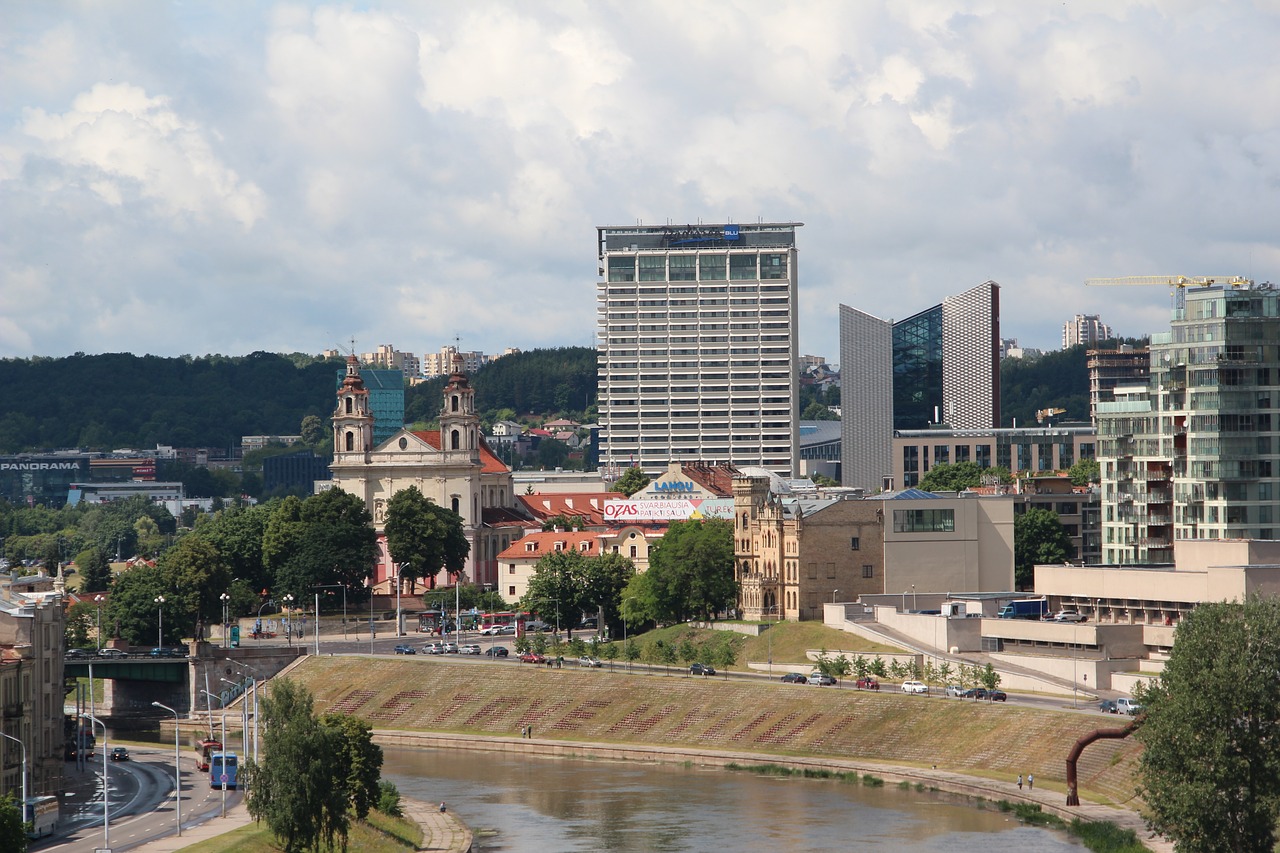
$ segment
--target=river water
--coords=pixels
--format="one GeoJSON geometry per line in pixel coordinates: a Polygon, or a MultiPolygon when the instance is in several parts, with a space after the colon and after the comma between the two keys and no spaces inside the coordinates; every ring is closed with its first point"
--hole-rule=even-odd
{"type": "Polygon", "coordinates": [[[495,753],[386,747],[383,772],[405,795],[433,802],[442,801],[476,833],[476,853],[575,853],[579,851],[796,851],[938,851],[974,848],[1022,853],[1055,853],[1085,849],[1063,834],[1021,825],[1010,815],[963,805],[945,795],[902,790],[891,784],[879,789],[828,780],[766,777],[740,772],[671,765],[524,756],[495,753]]]}

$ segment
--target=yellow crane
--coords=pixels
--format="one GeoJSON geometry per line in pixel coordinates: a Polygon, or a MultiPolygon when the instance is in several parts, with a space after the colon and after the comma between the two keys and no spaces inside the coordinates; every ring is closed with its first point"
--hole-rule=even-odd
{"type": "Polygon", "coordinates": [[[1092,278],[1086,279],[1086,286],[1109,286],[1160,285],[1178,288],[1193,287],[1206,287],[1218,284],[1227,285],[1236,288],[1253,286],[1252,280],[1239,276],[1164,276],[1156,275],[1154,276],[1135,276],[1092,278]]]}

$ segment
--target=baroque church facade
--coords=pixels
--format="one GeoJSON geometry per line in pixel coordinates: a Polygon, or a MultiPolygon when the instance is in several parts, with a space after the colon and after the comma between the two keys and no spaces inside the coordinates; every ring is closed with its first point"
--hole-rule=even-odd
{"type": "MultiPolygon", "coordinates": [[[[358,360],[353,355],[347,359],[346,374],[337,395],[337,404],[332,419],[334,455],[330,468],[332,486],[362,498],[372,517],[381,550],[373,581],[376,593],[393,593],[397,570],[387,551],[384,526],[387,503],[398,491],[414,486],[431,502],[451,509],[462,518],[463,532],[472,546],[460,581],[497,586],[497,555],[522,535],[528,520],[513,492],[511,470],[487,447],[474,406],[474,391],[457,355],[444,391],[438,430],[401,429],[375,447],[373,437],[373,417],[358,360]]],[[[436,580],[451,584],[454,573],[441,574],[436,580]]],[[[428,578],[428,589],[436,584],[428,578]]]]}

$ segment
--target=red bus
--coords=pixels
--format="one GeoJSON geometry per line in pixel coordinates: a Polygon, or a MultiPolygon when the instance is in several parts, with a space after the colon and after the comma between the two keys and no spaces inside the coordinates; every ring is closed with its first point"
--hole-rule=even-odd
{"type": "Polygon", "coordinates": [[[214,753],[219,753],[223,750],[223,745],[220,741],[211,739],[206,739],[198,742],[196,746],[197,758],[197,769],[201,772],[205,772],[209,771],[211,758],[214,753]]]}

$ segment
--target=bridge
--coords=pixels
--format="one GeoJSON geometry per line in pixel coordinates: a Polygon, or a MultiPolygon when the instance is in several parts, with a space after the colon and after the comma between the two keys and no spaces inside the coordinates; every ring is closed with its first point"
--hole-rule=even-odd
{"type": "Polygon", "coordinates": [[[285,646],[244,649],[227,649],[208,642],[191,643],[187,657],[154,657],[147,653],[126,654],[121,656],[66,659],[63,665],[66,679],[94,677],[105,681],[103,702],[97,706],[97,713],[108,720],[124,718],[155,718],[158,713],[152,702],[160,702],[185,715],[229,704],[249,688],[251,672],[261,681],[273,676],[306,651],[302,648],[285,646]],[[204,695],[206,690],[214,695],[213,701],[204,695]]]}

